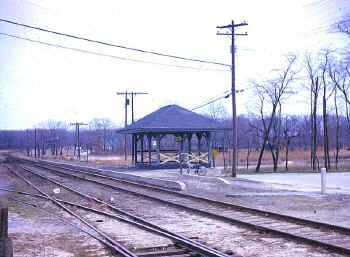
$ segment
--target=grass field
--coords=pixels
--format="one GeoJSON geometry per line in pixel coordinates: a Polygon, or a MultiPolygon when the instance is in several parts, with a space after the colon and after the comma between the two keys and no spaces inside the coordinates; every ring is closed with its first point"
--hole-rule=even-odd
{"type": "MultiPolygon", "coordinates": [[[[105,154],[90,154],[82,153],[80,162],[87,162],[108,166],[131,167],[132,165],[131,155],[128,156],[126,161],[123,154],[113,154],[109,153],[105,154]]],[[[295,171],[304,172],[306,171],[311,172],[310,155],[310,151],[299,150],[289,151],[288,158],[288,168],[290,172],[295,171]]],[[[260,153],[256,151],[249,153],[248,166],[247,170],[247,150],[240,150],[238,153],[238,168],[240,173],[251,173],[255,171],[259,154],[260,153]]],[[[342,150],[339,153],[338,169],[335,168],[335,152],[333,149],[330,153],[331,161],[331,170],[335,170],[344,171],[348,169],[350,170],[350,151],[342,150]]],[[[218,153],[215,158],[215,166],[219,168],[223,168],[225,162],[228,169],[230,169],[232,153],[222,153],[218,153]]],[[[273,163],[271,153],[265,150],[262,160],[261,167],[261,171],[266,172],[271,172],[273,169],[273,163]]],[[[62,156],[58,155],[58,156],[48,154],[43,158],[52,159],[56,159],[74,161],[78,161],[76,156],[74,156],[72,151],[68,152],[64,151],[62,156]]],[[[281,151],[279,156],[278,171],[286,172],[286,159],[285,152],[281,151]]],[[[323,149],[319,149],[317,153],[320,168],[324,166],[323,149]]],[[[146,152],[144,158],[147,159],[146,152]]],[[[154,153],[152,158],[156,158],[154,153]]],[[[139,161],[140,157],[138,157],[139,161]]]]}
{"type": "MultiPolygon", "coordinates": [[[[306,151],[302,150],[296,150],[294,151],[289,151],[288,158],[288,169],[291,171],[311,171],[311,157],[310,150],[306,151]]],[[[339,151],[338,164],[338,170],[343,170],[350,169],[350,151],[344,150],[339,151]]],[[[272,156],[270,152],[265,152],[263,156],[261,170],[266,171],[270,171],[273,169],[273,165],[272,156]]],[[[247,151],[240,151],[238,154],[238,164],[241,171],[247,170],[246,166],[247,160],[247,151]]],[[[255,170],[259,154],[259,152],[251,152],[248,159],[249,166],[248,170],[255,170]]],[[[284,151],[280,151],[278,167],[280,171],[286,171],[286,156],[284,151]]],[[[317,153],[319,168],[324,167],[323,149],[319,149],[317,153]]],[[[330,154],[331,170],[336,170],[335,157],[335,149],[333,152],[331,149],[330,154]]],[[[219,164],[222,158],[221,155],[219,158],[219,164]]]]}

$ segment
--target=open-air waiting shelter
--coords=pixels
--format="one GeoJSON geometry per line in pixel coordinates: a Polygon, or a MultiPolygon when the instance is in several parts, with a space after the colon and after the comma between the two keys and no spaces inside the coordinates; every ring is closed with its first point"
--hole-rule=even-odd
{"type": "Polygon", "coordinates": [[[167,105],[149,114],[128,126],[118,131],[118,132],[132,135],[132,157],[133,163],[136,167],[151,168],[164,168],[179,167],[181,161],[198,162],[210,168],[211,164],[212,136],[213,132],[228,130],[231,128],[223,127],[221,124],[210,118],[196,113],[176,105],[167,105]]]}

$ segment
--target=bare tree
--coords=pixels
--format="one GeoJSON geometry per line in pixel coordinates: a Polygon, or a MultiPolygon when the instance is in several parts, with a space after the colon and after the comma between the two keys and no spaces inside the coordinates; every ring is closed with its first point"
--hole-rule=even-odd
{"type": "Polygon", "coordinates": [[[209,115],[209,117],[217,121],[220,121],[225,120],[229,118],[229,115],[227,110],[221,102],[215,102],[211,104],[210,104],[205,115],[209,115]]]}
{"type": "Polygon", "coordinates": [[[319,66],[313,59],[310,53],[305,53],[305,63],[306,69],[309,79],[310,98],[311,114],[311,165],[313,170],[316,170],[317,150],[317,139],[318,135],[317,124],[317,115],[318,99],[321,88],[320,79],[320,74],[319,66]]]}
{"type": "Polygon", "coordinates": [[[102,145],[102,151],[105,152],[107,151],[107,142],[109,138],[110,140],[113,135],[112,134],[111,129],[115,127],[114,123],[109,119],[107,118],[95,118],[89,122],[89,127],[94,130],[96,131],[96,137],[92,140],[96,143],[94,144],[102,145]]]}
{"type": "Polygon", "coordinates": [[[254,137],[254,132],[252,128],[248,128],[250,129],[246,130],[246,149],[247,153],[246,158],[246,170],[250,169],[249,168],[249,158],[251,153],[253,149],[253,142],[255,138],[254,137]]]}
{"type": "Polygon", "coordinates": [[[337,170],[338,168],[339,157],[340,145],[339,137],[340,131],[340,123],[338,110],[337,99],[337,87],[335,87],[334,90],[334,103],[335,107],[336,121],[336,147],[335,160],[335,164],[337,170]]]}
{"type": "Polygon", "coordinates": [[[347,65],[339,65],[338,68],[332,69],[331,68],[329,74],[332,80],[332,81],[342,94],[344,101],[345,105],[346,117],[348,125],[349,130],[350,128],[350,109],[349,111],[350,103],[350,67],[347,65]]]}
{"type": "Polygon", "coordinates": [[[329,96],[326,94],[329,94],[329,90],[327,86],[328,84],[326,74],[329,68],[330,58],[331,51],[328,49],[324,49],[322,52],[322,62],[320,66],[321,72],[321,77],[323,84],[323,96],[322,100],[323,120],[323,125],[324,153],[324,167],[328,170],[330,169],[330,165],[329,146],[328,128],[327,109],[327,101],[330,95],[332,94],[333,90],[330,91],[332,91],[329,96]]]}
{"type": "MultiPolygon", "coordinates": [[[[289,86],[295,79],[296,72],[294,68],[297,59],[295,55],[291,55],[286,57],[286,67],[282,69],[275,71],[277,74],[276,78],[274,78],[264,83],[253,83],[256,94],[258,98],[258,109],[260,117],[262,124],[263,138],[256,168],[256,172],[259,172],[262,160],[263,154],[265,150],[267,144],[270,139],[271,130],[276,119],[276,113],[278,112],[278,108],[283,101],[283,99],[292,93],[292,91],[288,91],[289,86]],[[269,115],[265,115],[267,111],[269,111],[269,115]]],[[[275,154],[274,165],[274,170],[277,170],[278,158],[275,154]]],[[[281,135],[275,135],[279,137],[281,135]]]]}
{"type": "Polygon", "coordinates": [[[277,172],[280,151],[281,135],[281,101],[280,103],[279,101],[277,114],[273,120],[272,133],[270,134],[270,138],[267,143],[270,149],[271,154],[273,159],[273,170],[277,172]]]}
{"type": "Polygon", "coordinates": [[[329,66],[328,73],[333,83],[334,89],[334,100],[336,119],[336,148],[335,159],[336,169],[338,169],[338,165],[340,145],[340,119],[338,111],[337,96],[338,89],[342,94],[345,101],[345,105],[346,115],[348,126],[350,128],[349,105],[349,92],[348,92],[350,84],[349,77],[350,79],[350,72],[347,65],[345,68],[343,64],[333,64],[329,66]]]}
{"type": "Polygon", "coordinates": [[[296,126],[296,119],[292,119],[291,117],[286,116],[284,119],[285,121],[283,129],[283,137],[285,148],[285,168],[287,172],[288,170],[288,161],[289,161],[288,157],[290,145],[293,139],[297,137],[301,134],[298,130],[296,126]]]}
{"type": "Polygon", "coordinates": [[[48,119],[48,120],[41,122],[35,126],[42,129],[40,135],[41,133],[42,149],[42,153],[46,153],[46,147],[49,146],[51,151],[52,156],[53,154],[57,155],[58,153],[59,147],[60,149],[60,153],[62,153],[63,143],[68,125],[67,123],[63,121],[59,121],[51,119],[48,119]]]}

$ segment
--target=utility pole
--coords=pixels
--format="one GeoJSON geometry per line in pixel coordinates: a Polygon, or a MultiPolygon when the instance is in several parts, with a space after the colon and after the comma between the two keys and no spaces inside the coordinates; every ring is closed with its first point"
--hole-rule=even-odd
{"type": "Polygon", "coordinates": [[[237,163],[238,165],[237,158],[237,131],[236,98],[235,77],[235,36],[240,36],[238,35],[246,36],[247,34],[248,33],[240,34],[235,34],[235,27],[244,26],[249,25],[245,22],[239,24],[235,24],[233,20],[232,20],[231,24],[223,26],[217,26],[217,29],[229,29],[232,31],[229,33],[223,33],[217,32],[217,35],[222,35],[231,36],[232,43],[231,44],[232,65],[231,70],[232,68],[232,86],[231,90],[232,96],[232,104],[233,126],[233,142],[232,167],[232,177],[236,177],[237,175],[237,163]]]}
{"type": "Polygon", "coordinates": [[[76,130],[76,147],[78,147],[78,160],[80,160],[80,153],[81,149],[80,144],[80,126],[83,125],[87,125],[89,124],[78,122],[74,122],[76,123],[72,123],[69,125],[75,126],[76,130]]]}
{"type": "MultiPolygon", "coordinates": [[[[129,105],[128,93],[129,94],[131,94],[127,92],[127,90],[124,92],[117,92],[117,95],[125,95],[125,129],[127,126],[127,105],[129,105]]],[[[124,134],[124,152],[125,162],[127,159],[127,136],[128,135],[124,134]]]]}
{"type": "MultiPolygon", "coordinates": [[[[132,111],[131,115],[132,119],[132,124],[134,121],[134,96],[141,94],[149,94],[145,92],[128,92],[127,90],[124,92],[117,92],[117,95],[125,95],[125,129],[127,126],[127,107],[130,103],[128,97],[128,95],[131,95],[131,105],[132,111]]],[[[127,136],[125,133],[124,138],[124,152],[125,162],[127,159],[127,136]]],[[[132,150],[134,150],[134,142],[132,142],[132,150]]]]}
{"type": "MultiPolygon", "coordinates": [[[[127,105],[129,105],[129,99],[127,98],[128,94],[127,90],[125,93],[125,129],[127,126],[127,105]]],[[[124,153],[125,161],[127,161],[127,136],[128,135],[124,134],[124,153]]]]}

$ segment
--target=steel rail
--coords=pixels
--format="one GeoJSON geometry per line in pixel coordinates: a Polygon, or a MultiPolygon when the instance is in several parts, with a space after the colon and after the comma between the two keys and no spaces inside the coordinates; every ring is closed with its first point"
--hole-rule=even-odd
{"type": "MultiPolygon", "coordinates": [[[[87,234],[102,243],[110,247],[114,247],[109,242],[102,239],[85,229],[80,227],[66,219],[52,212],[46,210],[33,203],[24,201],[9,197],[8,199],[24,206],[28,206],[32,208],[37,211],[53,217],[87,234]]],[[[58,201],[80,208],[93,211],[93,212],[107,216],[111,218],[118,219],[118,217],[114,217],[114,215],[99,211],[99,210],[92,209],[88,207],[62,200],[58,201]]],[[[0,188],[0,190],[22,194],[29,196],[36,197],[48,200],[51,200],[46,197],[38,194],[34,194],[27,192],[11,190],[0,188]]],[[[172,251],[161,252],[167,256],[171,256],[179,254],[184,254],[188,255],[191,254],[190,250],[186,248],[177,251],[176,252],[172,251]]],[[[153,253],[146,253],[146,256],[160,256],[159,252],[153,253]]],[[[145,256],[145,254],[141,254],[137,256],[145,256]]]]}
{"type": "MultiPolygon", "coordinates": [[[[319,246],[339,252],[343,253],[350,254],[350,248],[344,247],[340,245],[336,245],[315,239],[310,238],[286,232],[281,230],[258,225],[243,221],[232,218],[230,218],[210,212],[208,212],[176,203],[170,202],[163,199],[141,194],[141,193],[130,190],[128,190],[100,182],[89,179],[83,178],[72,174],[68,174],[64,172],[55,170],[50,168],[45,167],[43,168],[47,169],[83,180],[86,180],[113,188],[117,190],[128,191],[135,194],[141,195],[141,196],[153,199],[197,212],[212,216],[228,221],[244,225],[265,231],[269,231],[273,233],[281,235],[311,244],[319,246]]],[[[340,232],[350,233],[350,229],[338,226],[325,223],[317,222],[276,213],[265,212],[261,210],[256,211],[261,215],[270,215],[277,218],[282,219],[286,219],[292,222],[301,222],[309,225],[314,227],[321,226],[328,229],[342,231],[340,232]]],[[[211,203],[222,204],[232,207],[235,207],[235,205],[227,204],[224,202],[217,202],[214,200],[209,199],[211,203]]],[[[169,193],[179,194],[182,196],[188,196],[188,194],[185,194],[168,190],[165,190],[171,192],[169,193]]],[[[195,196],[191,196],[189,197],[202,200],[206,200],[206,198],[202,198],[195,196]]],[[[256,210],[248,207],[248,212],[253,212],[256,210]]],[[[164,190],[157,187],[156,189],[162,191],[164,190]]],[[[112,177],[104,176],[109,179],[112,179],[112,177]]],[[[245,211],[245,207],[243,207],[241,211],[245,211]]],[[[89,174],[89,172],[81,172],[84,173],[89,174]]],[[[97,175],[99,177],[103,175],[97,175]]]]}
{"type": "MultiPolygon", "coordinates": [[[[102,215],[128,223],[132,224],[136,226],[145,230],[148,230],[149,232],[157,234],[161,236],[164,236],[173,240],[176,242],[178,240],[174,236],[167,233],[161,232],[151,227],[149,227],[140,223],[130,220],[115,214],[95,209],[90,207],[64,200],[58,199],[56,200],[65,204],[80,208],[94,213],[102,215]]],[[[28,196],[45,199],[46,200],[51,200],[45,196],[22,191],[12,190],[8,189],[0,188],[0,190],[14,193],[21,194],[28,196]]],[[[11,199],[16,201],[18,200],[16,199],[11,199]]]]}
{"type": "MultiPolygon", "coordinates": [[[[114,247],[112,244],[107,241],[102,239],[85,229],[69,221],[69,220],[54,213],[46,210],[33,203],[27,202],[9,197],[8,199],[16,202],[23,205],[31,207],[45,214],[47,214],[54,217],[59,220],[87,234],[100,242],[108,247],[113,249],[114,247]]],[[[48,200],[50,200],[50,199],[42,195],[36,194],[32,194],[27,192],[23,192],[12,190],[0,189],[1,190],[18,193],[36,197],[44,198],[48,200]]]]}
{"type": "Polygon", "coordinates": [[[201,253],[205,256],[222,257],[228,257],[228,255],[216,250],[209,247],[177,234],[162,228],[141,218],[121,210],[110,204],[90,195],[82,193],[53,179],[37,173],[26,167],[20,165],[19,167],[28,172],[41,178],[49,181],[53,183],[79,195],[97,202],[106,206],[118,212],[123,214],[136,220],[140,223],[144,224],[150,228],[155,230],[154,232],[159,231],[156,233],[163,233],[163,236],[166,236],[171,239],[177,242],[178,244],[183,245],[188,248],[195,252],[201,253]]]}
{"type": "MultiPolygon", "coordinates": [[[[120,179],[110,176],[103,175],[75,169],[64,167],[54,164],[43,162],[47,165],[54,166],[54,167],[82,173],[97,177],[106,179],[111,180],[122,183],[126,183],[140,187],[155,190],[188,198],[205,201],[210,203],[217,204],[228,207],[233,208],[240,211],[246,211],[250,213],[259,214],[264,216],[269,215],[267,216],[283,219],[289,220],[293,222],[298,222],[308,224],[314,226],[322,226],[329,229],[334,229],[345,232],[350,234],[350,228],[342,227],[337,225],[320,222],[302,218],[287,215],[274,212],[257,209],[241,205],[237,205],[227,202],[215,200],[208,198],[175,191],[155,186],[146,185],[138,183],[120,179]]],[[[39,163],[35,162],[36,166],[51,170],[54,172],[58,172],[66,175],[75,177],[79,179],[85,180],[96,183],[101,183],[102,185],[111,186],[111,185],[88,179],[89,178],[82,178],[78,176],[60,171],[41,166],[39,163]]],[[[135,191],[130,190],[130,192],[141,195],[141,194],[135,191]]],[[[124,191],[129,191],[122,188],[119,188],[124,191]]],[[[88,169],[93,169],[89,167],[88,169]]],[[[101,170],[95,169],[97,171],[101,170]]],[[[119,187],[114,188],[118,189],[119,187]]],[[[144,195],[146,197],[148,195],[144,195]]]]}
{"type": "Polygon", "coordinates": [[[99,229],[95,227],[88,222],[83,218],[76,214],[70,210],[65,206],[59,202],[53,197],[49,195],[43,191],[24,177],[12,169],[7,166],[8,170],[33,188],[40,193],[45,196],[54,203],[74,217],[79,220],[91,229],[93,230],[109,241],[112,244],[111,249],[117,253],[121,254],[122,256],[129,257],[137,257],[137,255],[136,255],[117,242],[109,236],[99,229]]]}

